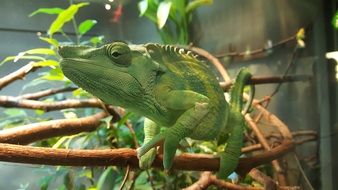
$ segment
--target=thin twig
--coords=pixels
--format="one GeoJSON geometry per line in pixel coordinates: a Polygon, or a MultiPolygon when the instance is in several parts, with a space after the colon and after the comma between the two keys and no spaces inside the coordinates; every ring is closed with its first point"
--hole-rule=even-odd
{"type": "MultiPolygon", "coordinates": [[[[108,116],[108,114],[104,112],[97,113],[99,114],[86,117],[73,119],[63,119],[47,121],[38,123],[30,124],[3,130],[0,131],[0,142],[3,143],[24,144],[28,144],[36,141],[53,137],[69,135],[77,134],[81,132],[89,132],[95,130],[100,124],[101,119],[108,116]]],[[[115,121],[119,118],[114,118],[115,121]]]]}
{"type": "Polygon", "coordinates": [[[32,72],[41,67],[34,66],[33,63],[29,63],[27,64],[15,71],[1,78],[0,79],[0,90],[6,86],[17,80],[22,79],[30,72],[32,72]]]}
{"type": "MultiPolygon", "coordinates": [[[[288,63],[285,72],[284,70],[283,78],[286,77],[292,65],[294,65],[295,61],[296,61],[297,55],[299,48],[297,44],[295,47],[296,48],[294,48],[288,63]]],[[[279,90],[282,84],[283,83],[279,83],[275,90],[271,93],[270,97],[273,97],[279,90]]]]}
{"type": "Polygon", "coordinates": [[[127,165],[126,172],[124,176],[123,180],[119,188],[119,190],[122,190],[127,181],[130,171],[130,165],[127,165]]]}
{"type": "Polygon", "coordinates": [[[53,102],[46,102],[33,100],[21,99],[16,98],[18,97],[8,96],[0,96],[0,106],[5,107],[25,108],[28,109],[37,109],[42,110],[47,112],[50,111],[65,109],[70,108],[82,108],[89,107],[102,108],[100,101],[94,98],[90,99],[80,99],[82,100],[74,99],[69,99],[61,101],[53,102]]]}
{"type": "Polygon", "coordinates": [[[264,47],[259,49],[253,50],[249,51],[251,52],[246,51],[242,52],[236,52],[224,53],[218,54],[214,57],[220,58],[227,57],[233,57],[231,58],[240,57],[248,57],[266,53],[267,52],[272,50],[278,47],[288,43],[296,40],[296,35],[292,35],[294,36],[289,37],[278,42],[274,44],[273,44],[269,47],[264,47]]]}
{"type": "MultiPolygon", "coordinates": [[[[264,148],[265,150],[269,151],[271,148],[264,136],[257,126],[256,124],[250,116],[251,115],[247,114],[245,116],[245,120],[246,120],[249,126],[254,132],[258,139],[260,143],[264,148]]],[[[286,180],[283,169],[281,167],[278,161],[277,160],[273,160],[272,163],[273,166],[276,172],[277,172],[279,184],[285,186],[286,184],[286,180]]]]}
{"type": "MultiPolygon", "coordinates": [[[[249,79],[248,84],[253,84],[257,85],[264,84],[278,83],[279,84],[288,82],[296,82],[307,81],[311,79],[312,77],[309,75],[294,75],[290,76],[282,76],[264,77],[251,77],[253,78],[249,79]]],[[[231,82],[220,82],[220,85],[224,91],[228,91],[231,87],[234,84],[231,82]]]]}
{"type": "Polygon", "coordinates": [[[313,185],[312,187],[311,183],[307,177],[302,167],[296,154],[294,154],[294,157],[296,161],[296,163],[306,183],[309,189],[310,190],[314,190],[313,185]]]}
{"type": "Polygon", "coordinates": [[[182,190],[201,190],[206,189],[211,185],[215,185],[219,188],[233,190],[262,190],[264,189],[255,187],[247,186],[243,186],[228,182],[227,182],[223,180],[217,179],[217,177],[210,172],[202,172],[200,177],[198,181],[188,187],[187,187],[182,190]]]}
{"type": "Polygon", "coordinates": [[[254,168],[247,174],[255,180],[259,182],[260,183],[264,184],[264,190],[275,190],[277,189],[277,185],[271,178],[267,176],[263,173],[257,169],[254,168]]]}
{"type": "Polygon", "coordinates": [[[66,88],[49,89],[33,93],[23,94],[25,95],[16,96],[17,99],[24,99],[37,100],[44,97],[52,95],[59,93],[74,91],[75,90],[79,88],[73,87],[64,87],[66,88]]]}

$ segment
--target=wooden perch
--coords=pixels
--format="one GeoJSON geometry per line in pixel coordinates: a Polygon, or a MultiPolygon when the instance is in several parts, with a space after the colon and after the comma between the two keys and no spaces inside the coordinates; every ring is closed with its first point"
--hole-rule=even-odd
{"type": "MultiPolygon", "coordinates": [[[[23,126],[7,129],[0,131],[0,143],[24,144],[28,144],[40,140],[58,136],[70,135],[77,134],[81,132],[92,131],[96,129],[101,123],[101,119],[108,116],[109,114],[105,112],[100,112],[98,114],[82,118],[70,119],[62,119],[43,122],[25,125],[23,126]]],[[[115,121],[119,120],[119,118],[114,118],[115,121]]]]}
{"type": "Polygon", "coordinates": [[[24,99],[37,100],[43,97],[44,97],[59,93],[66,92],[74,91],[75,90],[79,88],[73,87],[64,87],[66,88],[50,89],[49,89],[41,91],[34,93],[25,94],[20,96],[15,97],[18,99],[24,99]]]}
{"type": "Polygon", "coordinates": [[[33,63],[28,63],[28,64],[13,72],[1,78],[0,79],[0,90],[6,86],[17,80],[22,79],[28,74],[26,73],[32,72],[39,68],[39,67],[33,65],[33,63]]]}
{"type": "MultiPolygon", "coordinates": [[[[260,85],[263,84],[280,83],[293,82],[297,82],[308,81],[313,77],[310,75],[294,75],[290,76],[282,76],[264,77],[253,77],[249,80],[248,84],[260,85]]],[[[220,82],[220,85],[224,91],[229,91],[229,90],[233,84],[231,81],[227,81],[229,82],[220,82]]]]}
{"type": "Polygon", "coordinates": [[[55,110],[59,110],[69,108],[76,108],[93,107],[102,108],[102,103],[97,99],[92,98],[92,99],[79,100],[75,99],[69,99],[61,101],[55,102],[45,102],[33,100],[21,99],[11,96],[0,96],[0,106],[5,107],[11,107],[31,109],[37,109],[46,111],[46,112],[55,110]]]}
{"type": "MultiPolygon", "coordinates": [[[[51,148],[44,148],[0,143],[0,161],[19,163],[39,164],[48,165],[80,166],[125,166],[130,165],[131,167],[138,168],[138,161],[135,149],[122,148],[118,149],[86,150],[57,149],[51,148]]],[[[184,153],[175,157],[173,169],[199,171],[218,171],[219,167],[219,158],[211,155],[199,154],[192,154],[184,153]]],[[[237,169],[235,170],[240,174],[245,174],[253,168],[276,159],[287,152],[293,149],[293,141],[284,141],[281,145],[254,157],[246,158],[241,158],[237,169]]],[[[153,167],[162,168],[162,155],[158,155],[154,162],[153,167]]]]}

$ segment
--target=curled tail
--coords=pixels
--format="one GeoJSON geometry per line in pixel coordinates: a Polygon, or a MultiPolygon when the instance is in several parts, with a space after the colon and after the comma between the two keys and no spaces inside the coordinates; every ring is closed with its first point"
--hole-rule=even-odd
{"type": "Polygon", "coordinates": [[[242,112],[246,113],[252,103],[254,94],[254,86],[252,85],[250,85],[250,97],[245,106],[243,111],[243,94],[244,88],[248,83],[248,82],[252,76],[248,69],[244,68],[245,69],[241,69],[237,76],[234,84],[231,90],[230,98],[231,96],[230,103],[231,109],[238,112],[242,112]]]}
{"type": "MultiPolygon", "coordinates": [[[[220,155],[220,169],[218,175],[219,177],[224,178],[228,177],[236,168],[238,164],[239,158],[241,154],[241,149],[243,145],[243,130],[245,127],[245,120],[241,112],[243,111],[243,92],[244,88],[251,76],[247,69],[241,69],[237,77],[234,85],[231,92],[230,108],[231,108],[228,122],[227,126],[229,129],[230,134],[226,142],[226,147],[224,151],[220,155]]],[[[244,112],[245,114],[252,102],[254,93],[253,88],[251,84],[251,89],[250,98],[245,107],[244,112]]]]}

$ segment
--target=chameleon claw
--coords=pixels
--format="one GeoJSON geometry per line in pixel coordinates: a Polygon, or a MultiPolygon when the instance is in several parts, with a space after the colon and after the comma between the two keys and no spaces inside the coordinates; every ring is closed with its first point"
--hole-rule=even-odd
{"type": "Polygon", "coordinates": [[[138,159],[142,158],[140,157],[145,153],[142,153],[142,151],[141,147],[139,148],[137,148],[136,151],[137,155],[136,153],[138,159]]]}

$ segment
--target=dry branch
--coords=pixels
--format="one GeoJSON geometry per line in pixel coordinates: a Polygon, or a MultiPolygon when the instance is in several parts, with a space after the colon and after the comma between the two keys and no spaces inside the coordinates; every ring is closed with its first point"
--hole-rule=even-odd
{"type": "Polygon", "coordinates": [[[2,130],[0,132],[0,143],[24,144],[28,144],[40,140],[58,136],[71,135],[87,131],[87,132],[95,130],[100,124],[101,119],[108,116],[107,112],[103,112],[87,117],[75,119],[62,119],[43,122],[31,124],[13,128],[2,130]]]}
{"type": "MultiPolygon", "coordinates": [[[[250,127],[254,132],[257,137],[258,140],[265,150],[271,150],[271,148],[261,131],[260,131],[258,127],[248,113],[245,115],[245,119],[250,127]]],[[[272,164],[277,174],[279,183],[284,186],[286,185],[286,180],[283,169],[281,167],[278,161],[279,160],[274,160],[273,159],[272,164]]]]}
{"type": "Polygon", "coordinates": [[[50,89],[49,89],[33,93],[26,94],[19,96],[15,97],[18,99],[24,99],[37,100],[43,97],[44,97],[52,95],[59,93],[73,91],[79,88],[73,87],[64,87],[66,88],[50,89]]]}
{"type": "Polygon", "coordinates": [[[264,189],[267,190],[275,190],[277,189],[277,185],[271,178],[267,176],[263,173],[257,169],[253,168],[248,174],[250,176],[255,180],[261,183],[262,184],[264,184],[264,189]]]}
{"type": "Polygon", "coordinates": [[[24,66],[13,72],[1,78],[0,79],[0,90],[11,83],[17,80],[22,79],[30,72],[36,71],[35,70],[40,67],[38,67],[33,65],[33,63],[29,63],[24,66]]]}
{"type": "Polygon", "coordinates": [[[102,108],[102,103],[98,100],[93,98],[93,99],[80,100],[74,99],[68,99],[63,101],[53,102],[45,102],[33,100],[21,99],[11,96],[0,96],[0,106],[5,107],[14,107],[18,108],[35,109],[43,110],[47,112],[49,111],[65,109],[70,108],[80,108],[91,107],[102,108]]]}
{"type": "MultiPolygon", "coordinates": [[[[0,161],[19,163],[41,164],[48,165],[82,166],[108,166],[112,165],[119,166],[125,166],[129,165],[134,168],[138,168],[138,160],[136,154],[136,150],[127,148],[94,150],[76,150],[64,149],[44,148],[0,143],[0,161]]],[[[175,157],[174,162],[173,169],[183,170],[204,171],[219,171],[219,158],[210,155],[200,154],[190,154],[184,153],[175,157]]],[[[238,174],[243,174],[260,165],[271,161],[292,150],[294,144],[290,141],[285,141],[280,146],[256,156],[248,158],[240,158],[240,162],[236,170],[238,174]]],[[[158,155],[154,162],[153,167],[162,168],[162,155],[158,155]]]]}
{"type": "Polygon", "coordinates": [[[218,179],[217,178],[217,177],[210,172],[202,172],[200,177],[198,181],[188,187],[187,187],[182,190],[202,190],[206,189],[210,186],[212,185],[216,185],[219,188],[233,190],[264,190],[261,188],[247,186],[243,186],[235,184],[218,179]]]}
{"type": "Polygon", "coordinates": [[[246,51],[242,52],[234,52],[234,51],[227,53],[222,53],[215,56],[215,57],[219,58],[228,57],[240,59],[241,58],[247,58],[249,57],[254,58],[258,58],[263,56],[266,52],[286,44],[288,43],[296,40],[296,35],[293,35],[274,44],[273,44],[269,47],[265,47],[253,50],[249,51],[251,52],[246,51]]]}
{"type": "MultiPolygon", "coordinates": [[[[248,84],[253,84],[257,85],[264,84],[277,83],[294,82],[308,81],[313,77],[310,75],[293,75],[291,76],[282,76],[264,77],[252,77],[248,82],[248,84]]],[[[229,90],[233,84],[231,81],[229,82],[220,82],[220,85],[224,91],[229,91],[229,90]]]]}

